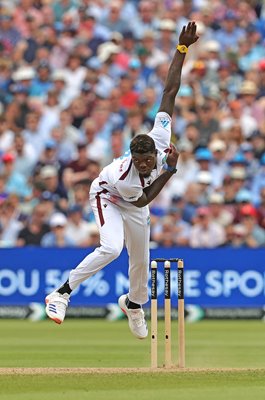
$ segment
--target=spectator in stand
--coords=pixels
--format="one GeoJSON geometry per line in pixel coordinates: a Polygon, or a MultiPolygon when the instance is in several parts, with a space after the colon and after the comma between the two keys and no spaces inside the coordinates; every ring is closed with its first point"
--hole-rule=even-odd
{"type": "Polygon", "coordinates": [[[190,224],[189,224],[182,219],[182,209],[172,206],[168,211],[165,217],[157,222],[154,226],[152,230],[152,239],[159,243],[163,243],[170,238],[165,239],[164,237],[166,229],[166,225],[171,227],[173,246],[187,246],[189,243],[190,228],[190,224]]]}
{"type": "Polygon", "coordinates": [[[52,165],[46,165],[40,169],[39,180],[43,183],[45,190],[49,192],[57,202],[57,206],[62,210],[66,210],[68,206],[68,198],[67,193],[62,183],[59,182],[59,180],[58,171],[56,167],[52,165]]]}
{"type": "Polygon", "coordinates": [[[20,171],[15,169],[15,157],[13,153],[4,153],[2,157],[3,167],[2,172],[6,177],[6,182],[5,189],[7,193],[11,194],[15,194],[23,199],[30,197],[31,193],[31,188],[26,178],[20,171]]]}
{"type": "Polygon", "coordinates": [[[255,204],[259,204],[260,200],[260,194],[261,188],[265,186],[265,153],[264,153],[261,158],[260,161],[260,168],[256,175],[253,178],[253,182],[251,186],[251,188],[253,199],[253,203],[255,204]]]}
{"type": "Polygon", "coordinates": [[[256,120],[250,115],[246,114],[243,113],[243,108],[242,103],[238,100],[234,100],[230,102],[229,106],[231,113],[232,114],[229,113],[228,117],[222,120],[220,125],[222,130],[227,130],[232,129],[239,126],[241,128],[243,136],[243,139],[249,139],[253,133],[254,131],[258,129],[258,125],[256,120]]]}
{"type": "Polygon", "coordinates": [[[151,69],[155,69],[161,64],[169,61],[169,55],[165,53],[157,47],[156,42],[156,36],[154,31],[152,30],[148,30],[144,32],[144,33],[141,40],[141,45],[142,43],[143,48],[147,50],[148,54],[146,61],[146,65],[151,69]]]}
{"type": "Polygon", "coordinates": [[[195,123],[196,128],[200,131],[199,145],[203,147],[207,146],[213,134],[219,131],[219,123],[218,121],[212,113],[211,108],[207,103],[198,108],[198,117],[195,123]]]}
{"type": "Polygon", "coordinates": [[[43,19],[42,12],[37,9],[34,5],[34,0],[20,0],[18,4],[16,6],[14,10],[13,19],[13,25],[17,27],[23,37],[27,37],[29,35],[28,22],[28,18],[29,16],[35,20],[36,20],[36,24],[39,26],[43,23],[43,19]]]}
{"type": "Polygon", "coordinates": [[[237,193],[235,197],[235,203],[233,208],[234,220],[233,222],[236,223],[240,223],[242,215],[241,214],[241,210],[246,204],[251,205],[252,205],[252,195],[250,191],[248,189],[242,188],[237,193]]]}
{"type": "Polygon", "coordinates": [[[74,159],[76,152],[76,145],[72,139],[68,137],[67,136],[67,132],[63,126],[59,125],[52,128],[50,134],[51,139],[46,141],[46,143],[50,141],[56,142],[55,143],[56,151],[56,155],[58,162],[58,164],[63,165],[64,165],[70,162],[74,159]]]}
{"type": "Polygon", "coordinates": [[[84,220],[82,215],[83,211],[81,205],[74,205],[69,208],[68,213],[68,221],[65,232],[67,236],[73,240],[75,246],[82,247],[88,247],[92,245],[92,240],[90,236],[93,231],[94,234],[94,223],[90,223],[84,220]]]}
{"type": "Polygon", "coordinates": [[[176,195],[182,195],[185,191],[189,183],[193,182],[197,171],[197,164],[192,153],[193,147],[192,143],[185,139],[181,139],[178,143],[178,148],[180,152],[180,158],[178,162],[178,173],[173,177],[169,183],[168,188],[172,198],[176,195]]]}
{"type": "Polygon", "coordinates": [[[254,248],[258,247],[265,246],[265,231],[258,225],[257,220],[257,211],[252,205],[246,204],[245,206],[241,208],[241,212],[242,224],[245,228],[247,232],[246,241],[247,246],[250,247],[254,248]]]}
{"type": "Polygon", "coordinates": [[[173,247],[176,245],[175,238],[175,225],[173,220],[168,216],[165,216],[161,221],[160,227],[161,231],[162,232],[154,234],[154,238],[158,244],[159,246],[168,247],[173,247]]]}
{"type": "Polygon", "coordinates": [[[257,216],[259,225],[264,229],[265,229],[265,186],[264,186],[260,188],[260,201],[256,208],[257,210],[257,216]]]}
{"type": "Polygon", "coordinates": [[[190,241],[189,243],[191,247],[196,248],[208,248],[219,247],[225,243],[225,231],[222,225],[212,221],[212,216],[211,218],[210,210],[206,207],[199,207],[196,213],[194,220],[194,224],[191,228],[190,237],[190,241]]]}
{"type": "Polygon", "coordinates": [[[159,23],[159,33],[158,46],[164,53],[169,55],[170,57],[173,56],[174,46],[176,42],[176,24],[175,20],[171,19],[161,19],[159,23]]]}
{"type": "Polygon", "coordinates": [[[236,225],[231,225],[231,232],[229,240],[227,240],[226,245],[228,245],[234,248],[238,248],[247,247],[247,231],[246,227],[242,224],[234,224],[236,225]]]}
{"type": "Polygon", "coordinates": [[[71,191],[69,195],[70,199],[70,204],[71,206],[76,205],[81,207],[83,212],[82,215],[84,220],[90,222],[95,222],[94,217],[91,206],[90,207],[89,196],[89,191],[91,184],[91,182],[89,182],[85,184],[77,184],[73,186],[71,191]]]}
{"type": "Polygon", "coordinates": [[[29,143],[25,143],[25,140],[22,134],[19,133],[15,135],[15,136],[13,144],[13,148],[15,160],[14,165],[14,170],[19,172],[20,173],[27,179],[29,179],[32,174],[35,165],[37,161],[34,147],[29,143]]]}
{"type": "Polygon", "coordinates": [[[128,111],[127,116],[127,122],[124,127],[123,130],[123,135],[127,145],[127,149],[129,143],[133,138],[134,137],[139,134],[147,134],[149,131],[150,127],[146,124],[144,123],[144,119],[143,114],[140,108],[136,107],[128,111]]]}
{"type": "Polygon", "coordinates": [[[20,220],[20,215],[18,209],[19,198],[15,195],[11,195],[5,200],[0,201],[0,229],[1,233],[0,246],[3,247],[14,247],[16,244],[16,239],[19,232],[22,227],[22,223],[20,220]]]}
{"type": "Polygon", "coordinates": [[[0,152],[6,152],[11,150],[13,142],[14,136],[14,132],[8,129],[7,123],[6,119],[4,115],[0,115],[0,152]]]}
{"type": "Polygon", "coordinates": [[[32,84],[30,92],[30,96],[37,97],[41,98],[39,99],[44,99],[50,89],[52,89],[53,84],[52,83],[50,73],[51,75],[51,72],[49,64],[46,60],[42,60],[38,66],[37,69],[37,75],[33,81],[32,84]]]}
{"type": "Polygon", "coordinates": [[[189,223],[192,223],[194,217],[196,213],[197,208],[200,206],[199,201],[200,191],[201,189],[198,183],[192,182],[187,187],[185,192],[184,193],[183,197],[185,200],[185,204],[183,208],[183,220],[189,223]]]}
{"type": "Polygon", "coordinates": [[[20,247],[29,246],[40,246],[43,236],[50,231],[49,225],[45,221],[47,217],[47,209],[43,203],[35,206],[32,213],[29,217],[25,227],[20,230],[17,237],[16,246],[20,247]]]}
{"type": "Polygon", "coordinates": [[[44,247],[70,247],[74,246],[74,242],[73,242],[72,238],[68,237],[66,233],[66,231],[67,219],[65,215],[61,213],[56,213],[51,216],[49,223],[50,229],[51,231],[47,233],[42,237],[41,241],[41,245],[44,247]]]}
{"type": "Polygon", "coordinates": [[[40,114],[37,112],[33,112],[33,111],[26,114],[26,123],[25,128],[22,132],[25,142],[26,145],[30,145],[34,147],[36,156],[38,159],[43,150],[45,145],[46,137],[45,132],[41,131],[40,122],[40,114]]]}
{"type": "Polygon", "coordinates": [[[217,30],[215,38],[220,44],[221,48],[225,50],[232,51],[237,48],[239,40],[245,37],[245,34],[243,29],[237,26],[237,22],[238,18],[236,14],[233,10],[227,10],[223,17],[221,21],[221,29],[217,30]]]}
{"type": "Polygon", "coordinates": [[[208,208],[209,208],[213,223],[214,222],[215,222],[224,227],[226,227],[233,223],[233,219],[234,219],[233,213],[224,207],[224,197],[222,193],[217,192],[213,192],[209,195],[208,200],[208,208]]]}
{"type": "Polygon", "coordinates": [[[6,8],[1,10],[0,21],[0,41],[6,54],[7,54],[11,55],[14,50],[21,39],[21,35],[20,33],[14,24],[13,18],[14,16],[11,10],[6,8]]]}
{"type": "Polygon", "coordinates": [[[122,33],[128,29],[128,21],[124,20],[124,19],[121,13],[122,9],[122,2],[118,0],[113,0],[108,4],[107,9],[107,15],[101,20],[101,24],[105,26],[111,32],[118,32],[122,33]]]}
{"type": "Polygon", "coordinates": [[[141,39],[147,30],[152,31],[150,30],[156,31],[159,25],[158,19],[156,17],[155,10],[155,6],[154,2],[151,2],[147,0],[140,0],[139,4],[138,5],[138,10],[139,12],[135,20],[133,20],[130,27],[133,32],[134,36],[138,39],[141,39]]]}
{"type": "Polygon", "coordinates": [[[217,189],[221,187],[225,175],[227,174],[228,170],[228,166],[226,158],[226,144],[224,141],[217,138],[217,139],[212,140],[209,144],[209,148],[212,154],[211,167],[210,169],[212,174],[212,186],[217,189]]]}

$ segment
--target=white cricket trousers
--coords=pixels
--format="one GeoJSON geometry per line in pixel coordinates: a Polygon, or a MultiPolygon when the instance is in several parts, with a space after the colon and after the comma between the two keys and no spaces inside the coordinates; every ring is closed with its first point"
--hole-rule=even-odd
{"type": "Polygon", "coordinates": [[[69,281],[70,288],[73,290],[81,283],[88,278],[96,273],[119,256],[124,246],[124,241],[128,252],[129,258],[129,299],[138,304],[145,304],[148,300],[148,287],[149,253],[150,225],[149,207],[138,208],[129,203],[124,203],[118,205],[111,203],[103,194],[90,199],[91,204],[96,220],[100,235],[100,246],[82,260],[80,264],[70,272],[69,281]]]}

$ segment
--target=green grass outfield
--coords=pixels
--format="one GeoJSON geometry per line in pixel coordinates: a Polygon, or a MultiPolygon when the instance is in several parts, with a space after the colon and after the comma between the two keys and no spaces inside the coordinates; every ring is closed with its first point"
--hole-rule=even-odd
{"type": "MultiPolygon", "coordinates": [[[[49,321],[34,322],[15,320],[0,320],[0,400],[45,400],[49,399],[80,400],[86,399],[101,400],[164,400],[178,399],[185,400],[246,400],[265,400],[265,323],[260,321],[204,321],[192,324],[186,324],[186,369],[182,371],[160,369],[156,371],[149,370],[150,362],[150,339],[142,341],[135,339],[128,330],[127,321],[110,322],[103,320],[73,320],[67,319],[61,327],[49,321]],[[45,368],[56,368],[51,371],[45,368]],[[22,372],[17,368],[25,368],[22,372]]],[[[172,328],[173,350],[173,360],[177,363],[177,325],[174,321],[172,328]]],[[[160,333],[159,339],[160,365],[163,365],[163,324],[159,323],[160,333]]]]}

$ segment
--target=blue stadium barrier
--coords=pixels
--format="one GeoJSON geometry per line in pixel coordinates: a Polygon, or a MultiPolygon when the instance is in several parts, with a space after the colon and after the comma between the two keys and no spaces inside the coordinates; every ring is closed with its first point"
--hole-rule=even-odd
{"type": "MultiPolygon", "coordinates": [[[[265,249],[243,249],[221,248],[209,250],[203,249],[173,248],[158,248],[151,251],[151,258],[160,257],[170,258],[175,257],[184,258],[185,276],[185,298],[186,304],[192,304],[204,307],[263,307],[265,303],[265,249]]],[[[0,266],[0,306],[26,305],[30,302],[42,303],[46,295],[67,279],[70,270],[78,264],[88,253],[89,249],[58,249],[30,248],[23,248],[1,249],[0,266]]],[[[125,249],[119,258],[89,279],[81,284],[72,297],[71,306],[90,306],[101,307],[109,303],[116,303],[119,296],[128,291],[128,257],[125,249]]],[[[164,280],[162,267],[158,273],[158,291],[159,305],[163,303],[164,280]]],[[[172,265],[172,302],[177,301],[177,273],[176,266],[172,265]]]]}

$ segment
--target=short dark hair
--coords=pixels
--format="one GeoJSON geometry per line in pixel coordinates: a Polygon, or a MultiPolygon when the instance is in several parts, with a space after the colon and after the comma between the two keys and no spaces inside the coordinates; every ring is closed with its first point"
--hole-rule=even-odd
{"type": "Polygon", "coordinates": [[[143,154],[148,152],[155,153],[156,151],[155,143],[151,136],[150,136],[146,134],[140,134],[135,137],[132,140],[130,144],[130,150],[132,154],[135,153],[143,154]]]}

